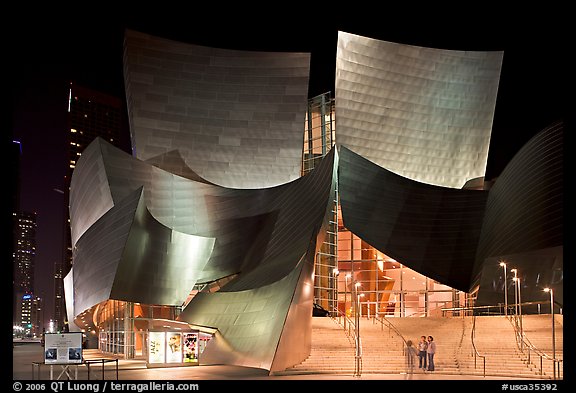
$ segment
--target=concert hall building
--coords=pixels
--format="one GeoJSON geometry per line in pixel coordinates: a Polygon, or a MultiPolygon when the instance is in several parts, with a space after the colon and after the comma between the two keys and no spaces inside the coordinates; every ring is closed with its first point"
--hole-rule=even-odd
{"type": "Polygon", "coordinates": [[[501,51],[465,51],[417,47],[339,32],[336,60],[335,96],[328,93],[308,99],[310,53],[261,52],[202,47],[127,30],[124,45],[124,75],[132,148],[132,156],[99,138],[94,139],[77,161],[70,187],[70,220],[74,264],[64,281],[69,326],[96,336],[101,351],[147,360],[149,367],[184,364],[229,364],[281,371],[303,361],[310,353],[313,302],[334,316],[359,314],[395,318],[458,315],[458,310],[471,305],[502,305],[504,296],[502,260],[518,268],[524,302],[547,300],[539,286],[552,286],[558,303],[562,304],[563,241],[562,212],[562,123],[553,124],[535,136],[518,152],[494,183],[484,180],[503,56],[501,51]],[[362,291],[363,297],[356,311],[351,291],[362,291]],[[177,357],[172,350],[176,344],[183,350],[177,357]]]}

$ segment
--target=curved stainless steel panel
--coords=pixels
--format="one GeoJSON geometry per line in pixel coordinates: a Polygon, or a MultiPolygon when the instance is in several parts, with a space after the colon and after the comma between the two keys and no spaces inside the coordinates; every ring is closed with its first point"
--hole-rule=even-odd
{"type": "Polygon", "coordinates": [[[141,189],[138,189],[107,212],[86,231],[73,248],[73,256],[74,316],[105,300],[109,299],[117,271],[134,218],[135,213],[140,201],[141,189]]]}
{"type": "Polygon", "coordinates": [[[227,187],[248,188],[267,187],[285,183],[299,177],[308,89],[310,53],[264,52],[219,49],[178,42],[128,30],[125,35],[124,74],[134,155],[140,159],[147,160],[175,149],[179,149],[186,164],[208,181],[227,187]]]}
{"type": "Polygon", "coordinates": [[[502,60],[503,52],[459,51],[420,47],[383,41],[339,31],[337,52],[335,98],[337,125],[337,145],[347,147],[378,165],[407,178],[430,184],[460,189],[468,179],[484,176],[502,60]]]}
{"type": "Polygon", "coordinates": [[[100,143],[92,143],[85,148],[76,164],[71,180],[69,202],[72,247],[74,247],[77,241],[84,232],[109,210],[114,206],[114,205],[102,156],[101,147],[100,143]]]}
{"type": "Polygon", "coordinates": [[[523,146],[504,169],[490,190],[478,253],[479,260],[488,257],[559,246],[563,244],[563,208],[564,172],[563,139],[564,125],[560,121],[541,131],[523,146]]]}
{"type": "MultiPolygon", "coordinates": [[[[249,272],[254,265],[269,272],[259,276],[273,282],[287,274],[291,268],[282,261],[298,259],[307,245],[305,238],[292,235],[297,220],[301,220],[301,230],[312,234],[316,229],[313,224],[322,218],[325,198],[330,198],[335,156],[331,152],[314,172],[290,183],[272,188],[248,190],[231,189],[193,181],[170,173],[134,158],[101,139],[97,139],[92,143],[99,144],[111,194],[115,203],[124,199],[132,192],[143,186],[145,203],[153,217],[164,226],[185,234],[207,237],[213,237],[217,239],[209,262],[199,278],[199,282],[209,282],[240,271],[249,272]],[[301,195],[300,199],[288,195],[301,195]],[[313,198],[317,192],[322,193],[313,198]]],[[[246,272],[235,284],[236,290],[242,286],[248,288],[261,285],[263,278],[256,278],[246,272]]]]}
{"type": "MultiPolygon", "coordinates": [[[[311,263],[302,257],[299,264],[286,276],[277,282],[265,286],[250,290],[230,292],[200,293],[195,297],[181,314],[179,318],[190,323],[206,326],[217,327],[220,335],[220,340],[209,344],[203,354],[203,364],[232,364],[250,367],[255,367],[270,370],[277,350],[278,343],[282,334],[293,295],[300,279],[304,265],[311,263]]],[[[306,318],[311,321],[312,290],[308,297],[310,306],[306,318]]],[[[312,332],[303,329],[299,331],[304,337],[312,332]]],[[[306,326],[305,319],[301,321],[302,327],[306,326]]],[[[299,342],[293,342],[294,346],[300,346],[299,342]]]]}
{"type": "Polygon", "coordinates": [[[475,281],[472,286],[480,284],[478,301],[484,304],[492,304],[503,301],[504,295],[503,278],[503,270],[498,264],[502,259],[508,263],[508,269],[518,268],[522,285],[522,301],[546,301],[549,296],[540,289],[547,286],[554,288],[554,299],[562,305],[563,300],[564,180],[564,122],[555,122],[535,136],[522,147],[505,168],[490,190],[475,267],[475,281]]]}
{"type": "MultiPolygon", "coordinates": [[[[178,176],[132,157],[99,138],[93,142],[95,153],[84,156],[80,159],[104,164],[103,169],[114,206],[98,219],[78,240],[74,255],[74,315],[108,299],[122,300],[152,304],[182,305],[196,282],[205,282],[236,275],[214,295],[200,293],[188,304],[182,315],[188,322],[219,328],[219,341],[233,348],[223,359],[239,364],[278,370],[300,362],[308,355],[310,347],[309,329],[302,333],[298,343],[293,343],[295,326],[310,326],[313,280],[313,260],[328,217],[335,192],[337,155],[335,148],[309,174],[289,183],[271,188],[247,190],[226,188],[178,176]],[[238,320],[230,324],[234,308],[239,304],[245,304],[235,312],[238,320]],[[227,303],[231,312],[220,313],[227,303]]],[[[75,186],[82,187],[91,184],[79,181],[75,186]]],[[[80,170],[74,176],[82,176],[87,172],[80,170]]],[[[85,162],[81,168],[89,168],[91,163],[85,162]]],[[[83,214],[82,209],[74,209],[75,214],[83,214]]]]}
{"type": "Polygon", "coordinates": [[[144,203],[142,193],[140,198],[121,258],[116,270],[110,295],[112,299],[152,304],[171,305],[179,306],[184,303],[207,263],[213,250],[215,239],[186,234],[171,229],[159,223],[149,212],[144,203]]]}
{"type": "Polygon", "coordinates": [[[281,188],[283,192],[270,202],[263,198],[258,198],[258,203],[278,212],[273,232],[258,247],[264,247],[265,251],[260,260],[255,260],[233,280],[216,293],[202,293],[197,295],[180,315],[180,319],[193,324],[217,327],[220,332],[203,354],[203,362],[218,364],[232,364],[262,368],[272,371],[282,370],[303,361],[310,353],[311,311],[314,284],[313,279],[314,259],[326,227],[335,191],[337,156],[337,150],[333,149],[314,170],[304,177],[281,188]]]}
{"type": "Polygon", "coordinates": [[[410,180],[382,168],[342,146],[340,150],[339,167],[339,192],[344,225],[354,233],[374,247],[411,268],[442,283],[464,291],[468,290],[481,229],[486,200],[488,196],[486,191],[461,190],[429,185],[410,180]]]}

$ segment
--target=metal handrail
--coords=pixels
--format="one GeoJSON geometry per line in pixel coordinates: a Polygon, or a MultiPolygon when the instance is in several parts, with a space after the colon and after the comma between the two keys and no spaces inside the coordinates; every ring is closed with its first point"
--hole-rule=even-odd
{"type": "Polygon", "coordinates": [[[474,354],[474,360],[475,370],[477,367],[477,360],[476,362],[477,357],[481,357],[483,360],[483,376],[486,377],[486,356],[484,355],[480,355],[475,345],[474,339],[475,335],[476,321],[476,317],[477,316],[473,315],[473,326],[471,332],[471,341],[474,354]]]}
{"type": "Polygon", "coordinates": [[[563,361],[563,359],[555,358],[547,354],[543,351],[534,346],[524,334],[518,328],[517,316],[514,316],[514,323],[512,315],[508,319],[512,326],[514,330],[516,338],[516,342],[520,351],[524,356],[524,347],[528,348],[527,360],[526,360],[528,364],[534,364],[531,359],[531,352],[535,352],[539,356],[540,360],[540,375],[543,376],[543,359],[545,359],[553,362],[554,376],[555,377],[561,378],[560,373],[561,368],[560,365],[563,361]],[[556,371],[558,372],[556,375],[556,371]]]}
{"type": "Polygon", "coordinates": [[[353,321],[346,315],[339,310],[333,310],[339,315],[336,317],[330,317],[334,320],[341,326],[342,326],[345,333],[349,339],[350,341],[350,338],[355,338],[355,332],[354,335],[355,329],[355,325],[353,321]],[[339,320],[343,318],[345,322],[344,324],[339,320]],[[351,326],[354,326],[354,330],[351,331],[351,326]]]}
{"type": "MultiPolygon", "coordinates": [[[[560,365],[563,361],[563,359],[553,358],[533,345],[520,331],[518,327],[518,317],[516,316],[509,315],[508,319],[513,326],[516,338],[516,343],[522,354],[524,354],[524,345],[528,348],[527,362],[533,364],[531,361],[531,351],[534,351],[540,358],[540,375],[543,375],[543,358],[552,361],[555,373],[560,378],[560,365]]],[[[501,306],[468,306],[466,307],[442,308],[443,315],[447,311],[471,311],[473,316],[472,343],[475,354],[475,369],[476,367],[476,353],[477,353],[473,339],[473,335],[475,334],[475,316],[474,311],[477,310],[501,309],[501,306]]],[[[533,301],[535,302],[526,302],[520,304],[524,305],[545,304],[546,302],[533,301]]],[[[494,313],[494,315],[503,315],[499,311],[498,313],[494,313]]],[[[478,356],[483,357],[482,355],[477,354],[478,356]]]]}
{"type": "Polygon", "coordinates": [[[336,311],[338,315],[338,318],[343,317],[345,322],[344,325],[338,321],[337,323],[343,326],[345,332],[350,340],[351,336],[354,338],[355,356],[355,369],[354,376],[360,376],[362,368],[362,346],[360,338],[356,328],[356,324],[346,315],[342,313],[338,308],[336,311]],[[355,326],[351,333],[350,326],[355,326]],[[348,330],[345,326],[346,322],[348,323],[348,330]],[[353,336],[351,335],[353,331],[353,336]]]}
{"type": "Polygon", "coordinates": [[[383,315],[381,320],[378,316],[374,315],[374,320],[380,322],[381,324],[382,330],[384,325],[385,325],[390,329],[388,330],[393,330],[402,340],[404,344],[402,348],[404,352],[407,345],[407,341],[396,327],[384,316],[383,315]]]}

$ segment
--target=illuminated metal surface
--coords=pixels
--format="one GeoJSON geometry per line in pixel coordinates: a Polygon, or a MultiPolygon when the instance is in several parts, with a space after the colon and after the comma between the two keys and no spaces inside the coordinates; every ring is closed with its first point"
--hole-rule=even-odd
{"type": "Polygon", "coordinates": [[[105,300],[111,299],[138,302],[146,304],[181,305],[186,299],[210,256],[214,243],[214,239],[184,234],[166,227],[156,221],[146,208],[140,188],[116,205],[99,219],[76,243],[73,254],[74,260],[73,278],[74,288],[74,309],[77,314],[105,300]]]}
{"type": "Polygon", "coordinates": [[[449,50],[419,47],[382,41],[339,31],[336,65],[335,101],[338,131],[336,141],[338,146],[345,146],[382,167],[410,179],[430,184],[456,188],[461,188],[469,178],[484,177],[503,52],[482,52],[449,50]]]}
{"type": "Polygon", "coordinates": [[[203,355],[203,362],[233,364],[263,368],[273,371],[281,370],[298,363],[308,356],[310,347],[310,337],[311,309],[313,293],[313,259],[322,240],[317,238],[327,224],[336,181],[336,152],[334,148],[311,173],[285,186],[279,199],[270,204],[261,199],[261,206],[279,212],[272,232],[258,248],[265,247],[266,252],[235,280],[224,286],[218,293],[198,293],[179,317],[190,323],[218,327],[219,333],[203,355]]]}
{"type": "Polygon", "coordinates": [[[71,180],[70,195],[71,245],[74,246],[81,235],[103,215],[114,206],[109,186],[104,163],[101,156],[100,143],[92,143],[83,150],[81,158],[77,162],[75,172],[82,172],[85,176],[73,176],[71,180]]]}
{"type": "MultiPolygon", "coordinates": [[[[124,74],[134,155],[142,160],[148,160],[178,148],[185,163],[202,177],[219,185],[238,188],[257,188],[279,185],[298,178],[300,171],[304,121],[307,102],[310,58],[309,53],[263,52],[217,49],[173,41],[129,30],[125,37],[124,74]]],[[[164,166],[170,173],[178,171],[164,166]]]]}
{"type": "MultiPolygon", "coordinates": [[[[314,171],[292,182],[271,188],[248,190],[226,188],[178,176],[130,156],[98,137],[88,148],[89,154],[83,154],[73,175],[71,197],[72,226],[78,224],[83,230],[73,229],[82,236],[75,242],[73,278],[74,316],[105,300],[111,299],[162,305],[182,305],[195,283],[207,283],[230,276],[237,275],[216,293],[200,293],[187,305],[181,317],[187,322],[218,328],[220,339],[232,346],[236,364],[279,370],[300,362],[308,355],[310,346],[310,329],[299,331],[296,327],[309,326],[312,313],[313,258],[328,219],[336,181],[336,151],[330,152],[314,171]],[[231,323],[234,306],[230,306],[229,313],[220,314],[221,304],[236,303],[250,304],[238,316],[245,324],[231,323]],[[86,191],[78,188],[87,187],[97,184],[107,204],[99,203],[97,198],[85,198],[86,191]],[[113,206],[98,218],[91,211],[108,205],[111,199],[113,206]],[[296,345],[292,340],[296,331],[300,339],[296,345]],[[83,178],[105,176],[89,182],[83,178]],[[248,330],[247,325],[254,325],[254,329],[248,330]]],[[[183,168],[180,173],[193,173],[183,168]]]]}
{"type": "Polygon", "coordinates": [[[503,287],[497,289],[502,281],[499,261],[503,260],[523,272],[522,281],[527,287],[525,301],[546,300],[547,295],[535,289],[543,282],[555,288],[562,302],[563,260],[563,123],[556,123],[535,136],[516,154],[489,191],[451,189],[419,183],[402,177],[382,168],[342,146],[339,161],[339,191],[344,225],[374,247],[415,270],[446,285],[468,292],[479,284],[478,301],[484,304],[493,304],[502,300],[503,287]]]}
{"type": "Polygon", "coordinates": [[[310,347],[313,283],[312,276],[315,248],[313,243],[312,249],[303,256],[299,263],[287,276],[276,282],[256,289],[230,292],[202,293],[198,294],[180,316],[182,320],[201,325],[218,327],[218,334],[206,349],[202,359],[203,364],[233,364],[266,369],[271,371],[282,370],[304,360],[309,354],[310,347]],[[288,336],[292,338],[285,338],[281,341],[281,336],[288,336]]]}
{"type": "Polygon", "coordinates": [[[499,260],[506,260],[508,265],[517,268],[522,276],[522,300],[527,301],[547,301],[549,295],[541,290],[540,285],[553,287],[556,302],[563,304],[563,271],[564,209],[564,172],[563,139],[564,127],[563,122],[556,122],[540,132],[523,146],[504,169],[490,190],[475,267],[476,283],[481,283],[477,301],[487,304],[502,301],[503,288],[497,284],[502,282],[502,269],[497,269],[499,260]]]}
{"type": "Polygon", "coordinates": [[[564,184],[563,161],[563,136],[564,128],[563,123],[556,123],[540,132],[524,145],[504,169],[490,190],[478,254],[478,258],[507,254],[558,246],[563,244],[563,196],[564,184]]]}
{"type": "Polygon", "coordinates": [[[343,221],[345,226],[372,246],[420,273],[444,284],[464,291],[468,290],[481,229],[486,200],[488,196],[486,191],[462,190],[436,186],[417,182],[400,176],[382,168],[342,146],[340,150],[338,183],[343,221]]]}

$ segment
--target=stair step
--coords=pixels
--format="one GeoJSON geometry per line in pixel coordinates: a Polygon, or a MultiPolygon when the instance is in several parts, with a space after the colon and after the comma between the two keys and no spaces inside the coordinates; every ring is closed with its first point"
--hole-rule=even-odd
{"type": "MultiPolygon", "coordinates": [[[[434,335],[438,353],[435,357],[436,373],[480,375],[484,373],[483,358],[477,358],[475,367],[471,339],[472,317],[436,318],[390,318],[389,320],[406,339],[411,339],[416,345],[421,335],[434,335]]],[[[476,317],[476,329],[474,341],[477,351],[486,358],[486,374],[497,376],[515,376],[549,378],[553,372],[552,362],[544,363],[542,376],[539,365],[539,357],[532,356],[532,364],[527,364],[526,358],[516,346],[515,335],[510,321],[504,317],[476,317]]],[[[313,318],[311,355],[303,362],[288,369],[284,373],[354,372],[355,363],[353,338],[346,336],[343,328],[330,318],[313,318]]],[[[364,373],[400,373],[406,371],[406,360],[403,353],[404,341],[393,330],[372,321],[362,319],[360,323],[360,334],[363,346],[362,369],[364,373]]],[[[523,316],[524,334],[534,344],[545,350],[551,346],[550,338],[551,324],[550,316],[523,316]]],[[[562,324],[557,323],[556,338],[557,358],[563,358],[562,349],[563,335],[558,333],[562,328],[562,324]]],[[[422,372],[416,368],[415,372],[422,372]]]]}

